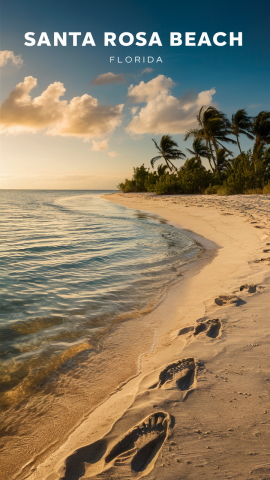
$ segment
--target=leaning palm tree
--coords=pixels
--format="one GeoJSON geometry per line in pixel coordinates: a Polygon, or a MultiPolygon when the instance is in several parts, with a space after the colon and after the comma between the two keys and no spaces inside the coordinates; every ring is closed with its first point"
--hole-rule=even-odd
{"type": "Polygon", "coordinates": [[[208,160],[210,156],[210,152],[209,150],[206,146],[201,138],[195,138],[192,145],[193,149],[194,150],[190,149],[187,148],[186,150],[198,159],[204,158],[208,158],[208,160]]]}
{"type": "Polygon", "coordinates": [[[266,111],[262,111],[254,118],[253,122],[252,131],[255,137],[254,152],[255,153],[260,146],[260,145],[265,144],[270,144],[270,112],[266,111]]]}
{"type": "Polygon", "coordinates": [[[248,116],[246,111],[245,109],[241,109],[236,112],[236,113],[232,115],[231,128],[231,132],[236,138],[237,144],[240,151],[240,153],[242,153],[241,146],[240,148],[239,135],[241,134],[246,135],[250,140],[254,139],[253,135],[251,134],[252,128],[252,121],[251,117],[248,116]]]}
{"type": "Polygon", "coordinates": [[[220,173],[214,152],[215,154],[220,147],[225,149],[229,153],[231,153],[221,142],[236,144],[236,141],[227,136],[230,134],[230,123],[225,114],[219,111],[215,107],[209,106],[202,106],[197,116],[199,128],[187,131],[184,139],[186,140],[191,137],[202,139],[204,139],[206,146],[210,152],[209,161],[210,166],[213,172],[216,171],[221,179],[220,173]]]}
{"type": "Polygon", "coordinates": [[[172,160],[181,159],[186,156],[185,155],[182,151],[175,148],[176,147],[178,147],[178,144],[174,141],[170,135],[163,135],[158,146],[157,142],[153,139],[152,139],[156,147],[160,154],[160,155],[157,156],[151,159],[151,166],[154,167],[154,163],[158,160],[162,158],[165,160],[166,164],[170,170],[170,171],[175,170],[177,170],[175,166],[172,162],[172,160]]]}

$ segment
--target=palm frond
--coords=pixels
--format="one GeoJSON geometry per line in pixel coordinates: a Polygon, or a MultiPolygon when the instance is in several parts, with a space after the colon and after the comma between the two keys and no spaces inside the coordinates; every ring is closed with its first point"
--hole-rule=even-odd
{"type": "Polygon", "coordinates": [[[155,157],[153,158],[152,158],[150,162],[152,167],[154,167],[154,163],[158,160],[162,158],[164,158],[160,155],[155,157]]]}

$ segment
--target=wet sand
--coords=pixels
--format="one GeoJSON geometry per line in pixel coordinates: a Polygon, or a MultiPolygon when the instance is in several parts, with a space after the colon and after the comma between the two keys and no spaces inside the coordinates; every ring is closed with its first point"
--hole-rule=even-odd
{"type": "MultiPolygon", "coordinates": [[[[270,320],[269,316],[270,298],[270,261],[269,196],[235,196],[231,197],[177,196],[160,197],[150,194],[112,194],[105,198],[128,207],[160,215],[187,230],[204,248],[204,253],[190,268],[185,267],[179,273],[179,281],[165,294],[162,302],[152,311],[141,318],[119,326],[116,336],[110,340],[115,348],[122,337],[122,353],[128,350],[134,361],[134,367],[126,382],[122,382],[110,397],[87,415],[82,423],[52,452],[35,461],[31,470],[25,467],[23,476],[18,473],[9,478],[37,480],[126,479],[146,477],[150,480],[208,479],[270,479],[269,429],[270,425],[270,320]],[[137,347],[141,340],[142,345],[139,357],[137,347]]],[[[123,354],[112,360],[116,377],[125,369],[129,359],[123,354]]],[[[106,372],[102,372],[101,381],[106,381],[106,372]]]]}

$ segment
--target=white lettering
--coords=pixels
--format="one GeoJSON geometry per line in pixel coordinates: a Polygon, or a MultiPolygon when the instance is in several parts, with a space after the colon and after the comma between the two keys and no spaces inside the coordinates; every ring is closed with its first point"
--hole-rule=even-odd
{"type": "Polygon", "coordinates": [[[83,41],[82,46],[87,46],[85,45],[90,44],[92,46],[96,46],[96,44],[95,43],[92,35],[91,32],[87,32],[85,36],[83,41]]]}
{"type": "Polygon", "coordinates": [[[201,46],[203,44],[207,44],[207,46],[212,46],[208,35],[206,32],[203,32],[201,35],[200,40],[199,38],[198,46],[201,46]]]}
{"type": "Polygon", "coordinates": [[[186,32],[185,35],[185,45],[188,46],[196,46],[195,39],[195,37],[196,33],[194,32],[186,32]]]}
{"type": "Polygon", "coordinates": [[[145,46],[147,44],[147,40],[144,38],[142,37],[145,37],[146,33],[144,32],[140,32],[136,34],[136,39],[140,41],[137,41],[136,44],[138,46],[145,46]]]}
{"type": "Polygon", "coordinates": [[[134,41],[134,37],[131,33],[127,32],[122,32],[124,33],[120,34],[119,39],[119,43],[123,46],[130,46],[134,41]],[[124,38],[125,36],[129,37],[129,40],[126,42],[124,42],[124,38]]]}
{"type": "Polygon", "coordinates": [[[28,46],[32,46],[36,44],[36,40],[34,38],[30,38],[36,34],[33,32],[27,32],[25,35],[25,39],[29,41],[24,43],[24,45],[28,46]]]}
{"type": "Polygon", "coordinates": [[[51,44],[49,40],[48,36],[46,32],[42,32],[40,36],[39,40],[37,44],[37,46],[42,46],[40,45],[44,44],[48,46],[51,46],[51,44]]]}
{"type": "Polygon", "coordinates": [[[104,35],[104,46],[108,46],[110,44],[112,46],[116,46],[115,42],[116,36],[116,34],[112,32],[105,32],[104,35]]]}
{"type": "Polygon", "coordinates": [[[178,32],[170,32],[170,46],[177,46],[182,45],[182,38],[181,40],[182,34],[178,32]]]}
{"type": "Polygon", "coordinates": [[[215,45],[219,46],[223,46],[227,44],[227,42],[226,41],[220,42],[218,41],[218,37],[221,36],[225,37],[227,36],[226,33],[222,32],[220,32],[216,33],[213,37],[213,41],[215,45]]]}
{"type": "Polygon", "coordinates": [[[236,41],[238,42],[238,46],[242,46],[242,32],[238,32],[238,36],[234,37],[234,32],[230,32],[230,46],[234,46],[234,42],[236,41]]]}
{"type": "Polygon", "coordinates": [[[81,35],[81,32],[69,32],[69,35],[73,37],[73,46],[77,46],[77,37],[81,35]]]}
{"type": "Polygon", "coordinates": [[[67,46],[67,33],[65,32],[63,32],[62,38],[61,36],[58,32],[54,32],[54,46],[58,46],[58,42],[63,46],[67,46]]]}
{"type": "Polygon", "coordinates": [[[149,42],[149,45],[147,46],[152,46],[154,44],[158,44],[156,45],[162,46],[162,44],[159,36],[157,32],[153,32],[149,42]]]}

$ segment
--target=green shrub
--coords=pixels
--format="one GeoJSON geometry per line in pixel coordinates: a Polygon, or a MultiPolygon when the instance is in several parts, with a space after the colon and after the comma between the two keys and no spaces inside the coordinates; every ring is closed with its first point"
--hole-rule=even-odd
{"type": "Polygon", "coordinates": [[[231,195],[235,194],[235,193],[231,187],[225,184],[224,184],[220,186],[219,187],[217,190],[217,195],[224,196],[231,195]]]}
{"type": "Polygon", "coordinates": [[[268,182],[268,184],[263,187],[263,194],[270,194],[270,182],[268,182]]]}
{"type": "Polygon", "coordinates": [[[119,189],[124,193],[134,192],[138,191],[136,189],[136,182],[133,180],[131,180],[125,179],[125,181],[124,183],[120,183],[117,187],[119,189]]]}
{"type": "Polygon", "coordinates": [[[165,174],[167,175],[162,175],[158,180],[155,186],[155,193],[158,195],[175,194],[179,194],[183,193],[178,177],[174,174],[165,174]]]}
{"type": "Polygon", "coordinates": [[[207,187],[204,193],[207,195],[210,195],[217,194],[217,192],[220,187],[220,185],[212,185],[214,186],[209,185],[211,186],[207,187]]]}
{"type": "Polygon", "coordinates": [[[263,193],[263,189],[259,188],[255,188],[253,189],[249,189],[244,191],[244,194],[247,195],[256,195],[261,194],[263,193]]]}

